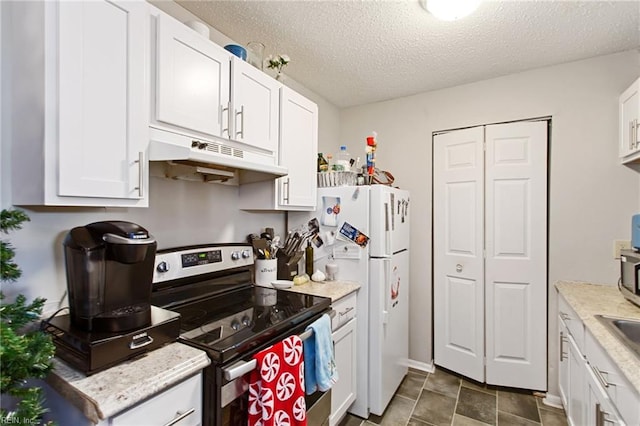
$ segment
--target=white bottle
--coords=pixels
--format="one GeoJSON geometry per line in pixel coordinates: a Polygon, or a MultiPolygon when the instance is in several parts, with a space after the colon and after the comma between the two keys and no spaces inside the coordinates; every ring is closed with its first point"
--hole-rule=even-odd
{"type": "Polygon", "coordinates": [[[350,162],[351,158],[350,155],[347,151],[347,147],[343,144],[340,148],[340,152],[336,155],[336,159],[335,164],[336,165],[335,170],[340,171],[350,171],[350,162]]]}

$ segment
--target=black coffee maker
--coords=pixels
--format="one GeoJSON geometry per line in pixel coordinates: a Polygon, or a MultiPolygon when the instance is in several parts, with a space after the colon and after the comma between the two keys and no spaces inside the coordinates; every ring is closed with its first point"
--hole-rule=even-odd
{"type": "Polygon", "coordinates": [[[91,332],[101,332],[116,333],[145,327],[151,324],[151,307],[150,303],[155,256],[157,243],[147,230],[136,224],[123,221],[106,221],[92,223],[85,226],[73,228],[68,234],[63,242],[64,248],[71,324],[80,329],[91,332]]]}

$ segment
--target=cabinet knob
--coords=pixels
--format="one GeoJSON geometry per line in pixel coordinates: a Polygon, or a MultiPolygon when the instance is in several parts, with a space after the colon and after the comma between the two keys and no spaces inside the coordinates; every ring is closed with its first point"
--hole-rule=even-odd
{"type": "Polygon", "coordinates": [[[460,264],[456,264],[456,272],[460,273],[461,272],[463,271],[463,266],[460,264]]]}

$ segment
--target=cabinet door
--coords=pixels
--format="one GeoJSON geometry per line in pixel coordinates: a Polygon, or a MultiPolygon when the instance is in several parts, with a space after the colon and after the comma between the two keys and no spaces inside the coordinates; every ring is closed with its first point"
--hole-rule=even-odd
{"type": "Polygon", "coordinates": [[[317,165],[318,121],[318,112],[317,105],[294,91],[286,87],[282,87],[280,99],[280,138],[279,165],[287,167],[289,171],[288,175],[277,180],[277,194],[279,207],[283,209],[294,208],[305,209],[314,209],[316,205],[317,193],[316,175],[317,165]]]}
{"type": "Polygon", "coordinates": [[[587,367],[584,358],[580,352],[572,337],[569,335],[568,352],[569,384],[568,393],[567,416],[569,425],[574,426],[581,426],[585,424],[586,397],[585,378],[586,369],[587,367]]]}
{"type": "Polygon", "coordinates": [[[623,162],[626,162],[628,156],[633,156],[633,159],[637,158],[634,154],[640,151],[640,131],[639,127],[640,123],[640,79],[638,79],[620,96],[619,103],[619,152],[623,162]]]}
{"type": "Polygon", "coordinates": [[[586,403],[585,424],[597,426],[613,426],[624,425],[618,413],[599,382],[592,367],[587,364],[586,373],[587,397],[586,403]]]}
{"type": "Polygon", "coordinates": [[[346,324],[333,333],[333,337],[336,367],[338,372],[338,380],[332,388],[331,401],[331,412],[329,423],[332,426],[338,424],[356,398],[356,323],[357,319],[353,318],[346,324]]]}
{"type": "Polygon", "coordinates": [[[230,53],[171,17],[160,13],[157,22],[156,77],[155,120],[207,135],[229,137],[229,103],[230,53]]]}
{"type": "Polygon", "coordinates": [[[145,152],[148,139],[147,64],[148,46],[147,5],[143,2],[113,1],[94,1],[90,2],[59,2],[59,54],[58,80],[59,108],[58,113],[59,175],[58,196],[139,199],[146,195],[147,179],[145,152]]]}
{"type": "Polygon", "coordinates": [[[281,84],[266,74],[237,57],[233,56],[231,66],[232,134],[230,138],[266,151],[276,153],[278,147],[279,123],[278,117],[279,91],[281,84]]]}
{"type": "Polygon", "coordinates": [[[149,425],[200,426],[202,419],[202,373],[199,374],[181,383],[176,385],[111,419],[110,426],[149,425]]]}

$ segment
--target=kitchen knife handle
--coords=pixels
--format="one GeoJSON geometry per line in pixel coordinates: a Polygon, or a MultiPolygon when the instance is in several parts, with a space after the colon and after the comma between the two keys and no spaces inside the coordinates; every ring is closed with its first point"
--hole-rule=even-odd
{"type": "Polygon", "coordinates": [[[143,199],[144,191],[144,157],[144,153],[145,152],[141,151],[138,154],[138,159],[133,163],[138,163],[139,168],[138,173],[138,186],[134,188],[134,189],[138,191],[138,196],[143,199]]]}

